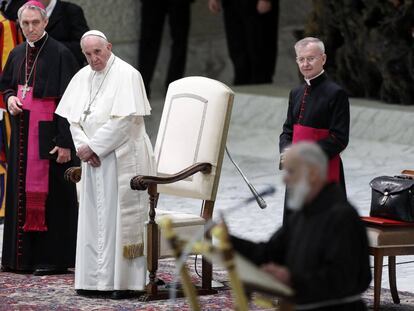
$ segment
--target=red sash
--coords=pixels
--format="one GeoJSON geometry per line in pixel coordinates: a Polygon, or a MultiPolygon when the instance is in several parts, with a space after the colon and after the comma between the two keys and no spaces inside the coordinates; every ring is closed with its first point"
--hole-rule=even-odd
{"type": "Polygon", "coordinates": [[[23,105],[23,109],[29,111],[29,123],[27,149],[26,178],[25,182],[26,190],[26,216],[23,231],[47,231],[45,216],[45,207],[49,186],[49,160],[40,159],[39,148],[39,121],[52,121],[56,105],[54,99],[41,99],[33,98],[33,88],[27,93],[24,99],[22,97],[22,91],[23,85],[18,85],[18,97],[23,105]]]}
{"type": "MultiPolygon", "coordinates": [[[[293,136],[292,143],[294,144],[301,141],[308,141],[315,142],[328,137],[329,135],[329,129],[318,129],[301,125],[299,124],[295,124],[293,130],[293,136]]],[[[328,172],[328,182],[340,182],[340,156],[336,155],[329,161],[328,172]]]]}

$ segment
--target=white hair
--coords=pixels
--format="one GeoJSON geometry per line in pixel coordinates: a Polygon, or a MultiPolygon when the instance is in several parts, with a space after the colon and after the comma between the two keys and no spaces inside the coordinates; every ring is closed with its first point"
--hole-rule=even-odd
{"type": "Polygon", "coordinates": [[[312,43],[316,44],[317,46],[320,50],[323,55],[325,52],[325,48],[324,44],[320,39],[313,37],[306,37],[296,42],[296,43],[294,46],[296,52],[299,48],[303,48],[312,43]]]}
{"type": "Polygon", "coordinates": [[[315,143],[309,142],[300,142],[293,145],[292,150],[296,151],[297,154],[302,161],[307,164],[317,167],[321,177],[325,180],[327,178],[328,164],[328,157],[319,146],[315,143]]]}
{"type": "Polygon", "coordinates": [[[24,4],[19,8],[17,14],[19,22],[21,19],[22,14],[25,9],[28,9],[35,10],[39,11],[43,20],[48,19],[47,13],[46,10],[43,9],[35,5],[31,4],[24,4]]]}

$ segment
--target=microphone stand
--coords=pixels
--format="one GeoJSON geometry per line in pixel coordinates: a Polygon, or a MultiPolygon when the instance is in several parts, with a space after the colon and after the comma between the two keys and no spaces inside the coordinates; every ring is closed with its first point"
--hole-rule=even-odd
{"type": "Polygon", "coordinates": [[[228,157],[235,167],[240,174],[243,179],[249,188],[256,200],[258,204],[261,209],[265,209],[267,207],[267,203],[265,202],[263,198],[257,191],[250,181],[247,178],[235,161],[233,160],[231,155],[226,145],[225,150],[228,157]]]}

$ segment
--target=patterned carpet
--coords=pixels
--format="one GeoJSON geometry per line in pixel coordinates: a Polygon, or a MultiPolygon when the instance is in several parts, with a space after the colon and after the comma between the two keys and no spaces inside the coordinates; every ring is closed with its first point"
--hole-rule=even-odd
{"type": "MultiPolygon", "coordinates": [[[[48,311],[59,310],[101,310],[105,311],[114,310],[146,310],[150,311],[177,310],[191,310],[185,299],[144,302],[138,298],[123,300],[114,300],[102,298],[87,298],[76,295],[73,288],[74,274],[54,276],[40,276],[6,273],[0,273],[0,310],[48,311]]],[[[200,302],[203,310],[232,310],[233,306],[230,292],[227,283],[226,272],[215,269],[213,277],[216,281],[224,283],[224,287],[218,288],[218,295],[200,297],[200,302]]],[[[383,289],[382,296],[382,310],[414,310],[414,295],[409,293],[400,293],[401,305],[392,304],[390,292],[383,289]]],[[[171,281],[174,264],[173,260],[164,260],[160,262],[159,277],[167,282],[171,281]]],[[[373,297],[373,292],[371,287],[363,296],[368,306],[372,305],[373,297]]],[[[250,310],[275,310],[260,307],[251,303],[250,310]]],[[[190,270],[194,272],[192,259],[189,263],[190,270]]],[[[193,280],[197,282],[198,278],[194,273],[193,280]]]]}

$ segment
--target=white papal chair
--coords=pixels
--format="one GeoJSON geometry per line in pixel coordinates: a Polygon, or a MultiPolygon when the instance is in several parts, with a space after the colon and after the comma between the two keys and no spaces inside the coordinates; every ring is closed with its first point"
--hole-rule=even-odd
{"type": "MultiPolygon", "coordinates": [[[[156,276],[159,258],[172,257],[172,252],[169,248],[167,241],[161,236],[157,222],[160,217],[168,214],[172,220],[174,229],[181,238],[190,239],[198,232],[204,229],[206,222],[212,218],[220,176],[230,119],[234,94],[231,89],[222,83],[205,77],[188,77],[175,81],[169,85],[155,147],[155,153],[157,169],[156,176],[136,176],[131,181],[131,187],[135,190],[148,190],[149,196],[149,220],[147,226],[147,260],[149,275],[149,282],[147,289],[149,299],[166,298],[167,292],[163,293],[157,289],[156,276]],[[189,214],[178,212],[164,211],[158,208],[157,204],[160,193],[181,197],[198,199],[202,201],[200,212],[196,214],[189,214]]],[[[202,282],[199,294],[214,293],[211,286],[212,274],[212,265],[202,258],[202,282]]],[[[208,233],[203,238],[211,239],[208,233]]]]}

